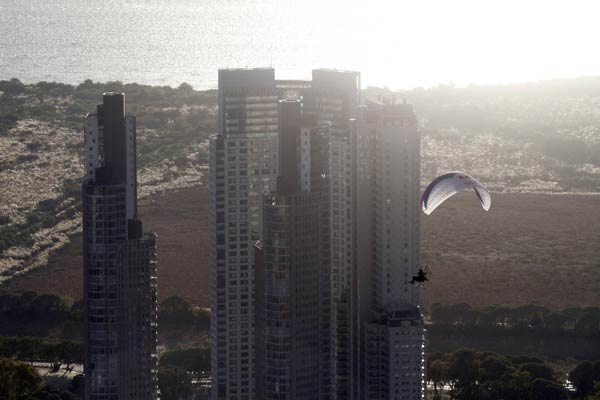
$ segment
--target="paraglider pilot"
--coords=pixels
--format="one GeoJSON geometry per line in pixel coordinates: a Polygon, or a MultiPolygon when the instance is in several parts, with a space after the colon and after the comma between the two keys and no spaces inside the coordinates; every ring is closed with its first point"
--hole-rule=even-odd
{"type": "Polygon", "coordinates": [[[417,276],[413,276],[411,281],[409,282],[412,284],[418,284],[420,285],[429,280],[430,272],[428,266],[424,266],[426,267],[419,269],[417,276]]]}

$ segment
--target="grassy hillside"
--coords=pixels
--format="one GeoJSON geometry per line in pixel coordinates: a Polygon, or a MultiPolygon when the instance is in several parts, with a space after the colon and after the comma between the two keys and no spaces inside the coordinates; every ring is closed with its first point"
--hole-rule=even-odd
{"type": "Polygon", "coordinates": [[[200,185],[205,174],[207,154],[206,139],[215,128],[215,91],[198,92],[184,84],[178,88],[154,87],[116,82],[100,83],[86,81],[77,86],[43,82],[33,85],[25,85],[17,80],[0,81],[0,188],[10,191],[10,195],[0,196],[0,284],[14,275],[46,264],[50,255],[69,241],[68,237],[79,230],[80,218],[80,187],[83,174],[83,137],[81,130],[84,114],[95,111],[96,105],[102,102],[102,92],[117,91],[126,93],[127,111],[137,115],[137,135],[139,195],[143,197],[151,193],[200,185]]]}

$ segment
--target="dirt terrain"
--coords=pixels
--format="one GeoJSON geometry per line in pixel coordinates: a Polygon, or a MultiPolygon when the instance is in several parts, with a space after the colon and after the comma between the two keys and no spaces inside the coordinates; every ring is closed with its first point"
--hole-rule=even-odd
{"type": "Polygon", "coordinates": [[[430,216],[422,215],[422,262],[432,270],[431,282],[425,286],[424,301],[426,305],[438,302],[450,304],[464,302],[476,306],[498,304],[513,306],[528,304],[536,304],[555,309],[600,304],[600,195],[492,194],[492,208],[487,213],[481,209],[473,194],[469,192],[455,197],[445,203],[430,216]]]}
{"type": "MultiPolygon", "coordinates": [[[[180,296],[197,305],[209,306],[209,286],[208,219],[208,199],[207,192],[202,186],[197,188],[152,195],[140,201],[139,208],[145,230],[156,232],[158,236],[157,243],[159,300],[175,295],[180,296]]],[[[14,278],[5,283],[3,287],[16,290],[30,290],[53,293],[73,299],[79,299],[82,295],[82,277],[81,234],[71,237],[71,243],[50,257],[48,266],[40,268],[14,278]]]]}
{"type": "MultiPolygon", "coordinates": [[[[425,285],[423,299],[426,306],[438,302],[450,304],[464,302],[477,306],[500,304],[515,306],[525,304],[539,304],[555,309],[600,304],[600,195],[493,194],[492,209],[486,213],[481,209],[472,193],[464,193],[445,203],[430,216],[422,215],[422,260],[432,271],[431,281],[425,285]]],[[[146,198],[140,203],[141,216],[147,229],[158,233],[159,295],[161,299],[177,294],[197,305],[209,306],[208,201],[206,187],[198,187],[146,198]]],[[[81,239],[76,235],[71,243],[50,258],[49,265],[10,280],[4,286],[14,290],[31,290],[54,293],[74,299],[80,298],[82,284],[81,239]]]]}

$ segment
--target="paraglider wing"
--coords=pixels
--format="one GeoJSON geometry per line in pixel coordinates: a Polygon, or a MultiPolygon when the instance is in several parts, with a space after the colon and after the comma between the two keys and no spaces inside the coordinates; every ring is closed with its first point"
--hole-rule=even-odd
{"type": "Polygon", "coordinates": [[[483,209],[486,211],[490,210],[491,204],[491,197],[488,191],[480,184],[473,187],[474,191],[475,191],[483,209]]]}
{"type": "Polygon", "coordinates": [[[486,188],[474,178],[460,171],[454,171],[442,175],[436,178],[426,187],[421,200],[421,207],[424,213],[429,215],[440,205],[446,200],[455,194],[463,190],[472,188],[475,192],[484,210],[488,211],[491,205],[491,197],[486,188]]]}

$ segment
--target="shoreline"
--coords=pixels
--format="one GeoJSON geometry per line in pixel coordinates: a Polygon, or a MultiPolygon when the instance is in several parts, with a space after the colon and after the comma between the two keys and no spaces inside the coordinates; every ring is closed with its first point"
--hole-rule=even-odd
{"type": "MultiPolygon", "coordinates": [[[[523,80],[517,80],[510,82],[505,82],[489,83],[491,82],[477,83],[471,82],[458,85],[454,82],[444,81],[429,85],[418,85],[410,87],[398,87],[390,88],[388,84],[378,85],[368,85],[360,90],[365,91],[370,90],[383,91],[394,93],[401,93],[425,90],[434,90],[442,88],[446,90],[450,89],[454,90],[487,89],[503,89],[515,87],[531,86],[581,80],[600,80],[600,74],[582,74],[578,75],[565,76],[554,78],[523,80]]],[[[211,80],[209,85],[205,86],[195,86],[191,83],[184,80],[177,83],[168,83],[167,77],[163,81],[149,82],[141,80],[132,81],[120,79],[99,79],[88,77],[80,81],[47,80],[39,77],[30,79],[12,76],[10,77],[0,77],[0,81],[5,80],[17,79],[23,83],[28,84],[35,84],[43,82],[62,84],[76,86],[88,80],[98,83],[119,82],[126,84],[135,84],[144,86],[161,87],[169,87],[174,89],[185,83],[193,87],[195,91],[205,92],[218,90],[218,80],[211,80]]],[[[245,67],[250,69],[267,67],[264,65],[257,65],[250,67],[245,67]]],[[[291,78],[283,76],[276,79],[286,80],[291,78]]],[[[274,65],[272,68],[277,69],[274,65]]],[[[216,68],[215,71],[221,68],[216,68]]]]}

